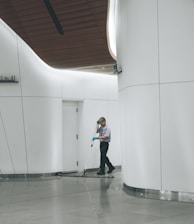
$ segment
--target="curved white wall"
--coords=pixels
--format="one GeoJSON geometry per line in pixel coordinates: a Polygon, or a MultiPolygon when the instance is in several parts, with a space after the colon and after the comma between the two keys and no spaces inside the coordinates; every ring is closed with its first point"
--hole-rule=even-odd
{"type": "Polygon", "coordinates": [[[121,139],[123,155],[122,159],[123,171],[123,181],[128,185],[133,187],[188,192],[194,192],[194,153],[193,155],[194,144],[193,135],[194,131],[193,127],[194,121],[193,117],[194,107],[194,41],[194,4],[193,0],[123,0],[117,2],[117,53],[118,63],[122,68],[123,72],[119,76],[119,93],[121,109],[121,139]]]}
{"type": "MultiPolygon", "coordinates": [[[[15,75],[19,82],[18,84],[0,84],[0,134],[1,138],[0,143],[0,171],[7,174],[18,173],[43,173],[63,171],[62,169],[64,161],[62,161],[62,101],[67,100],[80,101],[80,115],[79,133],[82,137],[79,141],[79,170],[83,170],[88,153],[91,153],[89,148],[95,124],[98,117],[103,115],[107,117],[108,123],[111,124],[113,135],[119,136],[119,130],[117,126],[118,120],[115,123],[115,117],[118,118],[118,108],[117,77],[105,75],[53,69],[40,60],[34,52],[0,19],[0,75],[15,75]]],[[[110,157],[115,165],[120,165],[120,152],[119,148],[120,138],[116,137],[113,141],[110,152],[110,157]]],[[[99,159],[99,153],[98,144],[96,141],[94,162],[87,164],[88,168],[98,167],[99,159]]]]}

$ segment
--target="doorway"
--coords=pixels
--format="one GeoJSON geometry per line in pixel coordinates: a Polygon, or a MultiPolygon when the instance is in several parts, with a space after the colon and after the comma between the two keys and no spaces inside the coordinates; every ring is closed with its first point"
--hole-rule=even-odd
{"type": "Polygon", "coordinates": [[[63,172],[70,172],[77,171],[78,169],[78,103],[73,101],[67,102],[69,101],[63,101],[62,110],[62,115],[63,119],[62,120],[62,128],[63,148],[63,172]]]}

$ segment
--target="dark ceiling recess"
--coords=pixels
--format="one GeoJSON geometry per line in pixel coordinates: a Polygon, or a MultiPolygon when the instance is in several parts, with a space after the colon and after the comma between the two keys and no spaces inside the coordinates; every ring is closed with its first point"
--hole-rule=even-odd
{"type": "Polygon", "coordinates": [[[50,4],[50,0],[44,0],[44,2],[52,19],[54,24],[55,24],[56,27],[58,31],[62,36],[64,33],[63,29],[59,21],[53,8],[52,7],[51,2],[50,4]]]}
{"type": "Polygon", "coordinates": [[[13,0],[4,0],[0,2],[0,18],[4,20],[39,56],[43,60],[49,65],[57,68],[76,69],[96,70],[100,71],[107,68],[108,72],[114,63],[114,59],[110,55],[108,50],[106,34],[106,25],[108,0],[37,0],[29,1],[13,0]],[[63,30],[65,35],[59,35],[59,33],[63,34],[63,30]],[[59,32],[56,31],[56,27],[59,32]]]}

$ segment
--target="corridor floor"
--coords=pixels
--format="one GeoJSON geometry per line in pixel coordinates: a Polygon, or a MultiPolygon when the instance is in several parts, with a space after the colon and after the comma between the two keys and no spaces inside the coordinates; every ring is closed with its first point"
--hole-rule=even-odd
{"type": "Polygon", "coordinates": [[[13,181],[0,182],[0,224],[144,224],[194,224],[194,204],[190,203],[186,203],[145,199],[133,197],[126,194],[122,189],[120,172],[114,172],[115,178],[93,178],[57,177],[51,178],[33,179],[26,181],[13,181]]]}

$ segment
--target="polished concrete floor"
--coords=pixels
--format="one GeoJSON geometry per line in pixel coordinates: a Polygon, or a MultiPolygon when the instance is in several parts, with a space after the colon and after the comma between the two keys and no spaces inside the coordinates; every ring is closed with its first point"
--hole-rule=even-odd
{"type": "Polygon", "coordinates": [[[15,181],[0,181],[0,224],[111,224],[171,224],[194,224],[194,204],[190,203],[172,202],[137,198],[126,194],[122,189],[120,172],[114,172],[115,178],[102,178],[60,177],[46,178],[23,181],[19,180],[15,181]]]}

